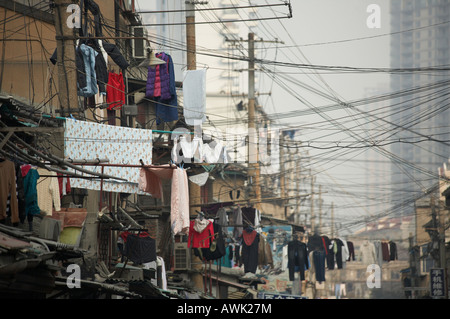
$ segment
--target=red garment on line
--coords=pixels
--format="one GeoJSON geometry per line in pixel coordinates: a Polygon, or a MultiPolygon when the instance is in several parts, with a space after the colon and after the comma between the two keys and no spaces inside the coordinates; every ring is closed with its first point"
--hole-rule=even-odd
{"type": "Polygon", "coordinates": [[[122,73],[118,74],[113,72],[109,72],[107,85],[106,92],[106,99],[108,106],[107,110],[111,110],[115,108],[121,108],[125,103],[125,86],[122,73]]]}
{"type": "Polygon", "coordinates": [[[246,245],[249,246],[251,246],[254,241],[256,237],[257,233],[255,230],[253,230],[250,232],[244,229],[242,235],[246,245]]]}
{"type": "MultiPolygon", "coordinates": [[[[134,234],[128,231],[126,231],[122,232],[119,236],[124,240],[125,243],[127,240],[128,235],[132,234],[134,234]]],[[[142,238],[149,237],[151,237],[149,233],[144,231],[143,232],[139,232],[138,236],[142,238]]]]}
{"type": "Polygon", "coordinates": [[[191,220],[193,221],[190,221],[189,234],[188,247],[197,248],[208,248],[210,247],[210,243],[214,238],[214,232],[213,223],[209,222],[208,226],[200,233],[196,231],[195,230],[194,228],[195,220],[191,220]]]}

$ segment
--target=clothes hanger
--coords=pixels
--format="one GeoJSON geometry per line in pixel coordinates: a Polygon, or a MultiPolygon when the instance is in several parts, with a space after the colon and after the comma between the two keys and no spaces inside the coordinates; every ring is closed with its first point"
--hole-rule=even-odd
{"type": "Polygon", "coordinates": [[[198,213],[197,218],[197,219],[202,220],[206,217],[205,216],[203,212],[201,211],[195,211],[198,213]]]}

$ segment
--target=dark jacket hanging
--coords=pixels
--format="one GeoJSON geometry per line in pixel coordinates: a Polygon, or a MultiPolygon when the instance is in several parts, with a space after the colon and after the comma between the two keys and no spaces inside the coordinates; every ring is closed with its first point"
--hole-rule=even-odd
{"type": "Polygon", "coordinates": [[[221,230],[222,227],[215,221],[213,223],[214,233],[215,235],[213,240],[210,239],[210,243],[209,248],[200,248],[202,253],[203,258],[208,261],[211,260],[216,260],[222,258],[226,253],[225,241],[224,238],[223,233],[221,230]]]}
{"type": "Polygon", "coordinates": [[[333,270],[335,266],[335,256],[333,248],[331,244],[331,240],[326,236],[322,236],[322,240],[324,244],[325,248],[326,257],[327,267],[329,270],[333,270]]]}
{"type": "MultiPolygon", "coordinates": [[[[75,50],[75,62],[77,71],[76,75],[77,79],[77,83],[78,87],[86,87],[87,83],[85,71],[85,65],[84,61],[83,56],[80,50],[75,50]]],[[[55,49],[54,52],[50,58],[50,60],[54,66],[57,62],[57,49],[55,49]]]]}
{"type": "Polygon", "coordinates": [[[355,254],[353,242],[349,241],[347,241],[347,244],[349,252],[349,256],[348,261],[355,261],[355,254]]]}
{"type": "MultiPolygon", "coordinates": [[[[343,267],[343,262],[345,262],[342,258],[342,248],[344,245],[342,241],[338,238],[334,239],[334,245],[336,245],[335,256],[336,264],[338,269],[342,269],[343,267]]],[[[334,247],[333,248],[334,250],[334,247]]]]}
{"type": "Polygon", "coordinates": [[[242,262],[244,265],[244,272],[246,273],[250,272],[251,273],[256,273],[257,268],[258,264],[258,255],[259,239],[260,241],[259,234],[254,230],[244,229],[242,235],[243,239],[242,244],[242,262]]]}
{"type": "Polygon", "coordinates": [[[156,254],[156,243],[154,239],[148,236],[144,237],[142,234],[140,235],[129,234],[126,239],[125,246],[124,255],[135,264],[141,264],[156,261],[157,257],[156,254]]]}
{"type": "Polygon", "coordinates": [[[316,251],[314,250],[324,251],[325,249],[324,244],[320,235],[314,234],[308,238],[308,243],[307,245],[308,251],[316,251]]]}
{"type": "Polygon", "coordinates": [[[309,268],[307,253],[307,248],[306,244],[297,240],[294,240],[288,243],[288,263],[289,277],[290,281],[294,281],[294,276],[295,272],[300,272],[300,280],[305,280],[305,270],[309,268]]]}
{"type": "Polygon", "coordinates": [[[395,242],[391,241],[389,243],[390,259],[391,260],[398,260],[397,246],[396,246],[395,242]]]}

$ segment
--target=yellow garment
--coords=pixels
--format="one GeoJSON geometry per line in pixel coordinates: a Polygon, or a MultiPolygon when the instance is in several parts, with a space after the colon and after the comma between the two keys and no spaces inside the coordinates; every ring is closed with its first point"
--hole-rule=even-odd
{"type": "Polygon", "coordinates": [[[59,242],[69,245],[72,245],[77,246],[79,242],[79,240],[82,230],[82,228],[78,227],[65,227],[61,233],[59,238],[59,242]]]}
{"type": "Polygon", "coordinates": [[[59,186],[57,177],[56,173],[42,168],[38,168],[38,172],[40,176],[46,175],[50,175],[55,177],[40,177],[37,183],[37,189],[38,205],[41,211],[45,213],[45,215],[52,215],[54,206],[56,211],[61,211],[59,186]]]}

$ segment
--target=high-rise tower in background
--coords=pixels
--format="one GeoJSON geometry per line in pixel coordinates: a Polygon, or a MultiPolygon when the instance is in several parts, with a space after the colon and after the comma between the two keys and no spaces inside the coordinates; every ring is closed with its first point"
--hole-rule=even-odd
{"type": "MultiPolygon", "coordinates": [[[[449,101],[448,97],[450,84],[438,84],[432,89],[421,90],[415,89],[413,94],[405,94],[392,101],[390,113],[391,117],[390,121],[395,125],[392,139],[398,139],[398,143],[392,143],[391,150],[393,155],[392,162],[392,204],[396,215],[404,215],[412,212],[414,201],[437,184],[438,167],[449,160],[450,152],[450,136],[449,124],[450,120],[449,101]]],[[[448,68],[450,64],[450,2],[446,0],[398,0],[390,2],[391,46],[391,67],[405,69],[413,68],[418,70],[410,72],[393,73],[391,79],[391,86],[392,92],[401,91],[421,87],[425,89],[429,85],[448,80],[450,73],[436,70],[422,70],[426,68],[448,68]]]]}

